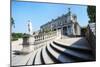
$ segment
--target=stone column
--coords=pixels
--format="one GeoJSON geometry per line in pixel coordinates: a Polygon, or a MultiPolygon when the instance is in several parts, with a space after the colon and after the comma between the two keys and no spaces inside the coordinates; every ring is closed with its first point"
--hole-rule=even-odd
{"type": "Polygon", "coordinates": [[[77,26],[77,35],[81,35],[81,30],[78,24],[77,26]]]}
{"type": "Polygon", "coordinates": [[[73,23],[72,26],[72,34],[75,35],[76,35],[75,32],[75,28],[73,23]]]}
{"type": "Polygon", "coordinates": [[[57,39],[60,39],[62,35],[62,33],[61,29],[57,29],[57,33],[56,36],[57,34],[57,39]]]}
{"type": "Polygon", "coordinates": [[[67,35],[70,35],[69,32],[68,26],[66,26],[67,30],[67,35]]]}

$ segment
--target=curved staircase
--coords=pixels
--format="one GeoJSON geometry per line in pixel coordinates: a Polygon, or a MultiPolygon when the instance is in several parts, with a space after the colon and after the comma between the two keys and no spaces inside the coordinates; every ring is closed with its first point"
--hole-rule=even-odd
{"type": "Polygon", "coordinates": [[[39,50],[36,52],[34,57],[30,59],[32,60],[33,58],[32,65],[48,64],[65,63],[80,62],[91,61],[95,61],[94,55],[92,54],[92,50],[91,49],[84,46],[85,45],[81,46],[79,46],[76,42],[74,45],[68,46],[65,44],[60,43],[56,41],[53,41],[48,44],[44,46],[39,50]]]}

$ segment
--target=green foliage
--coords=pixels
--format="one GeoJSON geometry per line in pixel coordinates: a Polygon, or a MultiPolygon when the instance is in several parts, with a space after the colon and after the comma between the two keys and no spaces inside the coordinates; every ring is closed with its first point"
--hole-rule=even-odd
{"type": "Polygon", "coordinates": [[[15,23],[13,18],[11,16],[11,26],[14,26],[15,28],[15,23]]]}
{"type": "Polygon", "coordinates": [[[22,38],[23,36],[23,34],[21,33],[12,33],[12,37],[17,38],[22,38]]]}
{"type": "Polygon", "coordinates": [[[14,20],[15,19],[11,18],[11,24],[14,24],[14,20]]]}
{"type": "Polygon", "coordinates": [[[46,33],[50,32],[52,30],[49,28],[45,28],[44,31],[46,33]]]}
{"type": "Polygon", "coordinates": [[[10,40],[16,41],[14,40],[18,40],[18,38],[22,38],[23,36],[23,34],[21,33],[12,33],[12,39],[10,40]]]}
{"type": "Polygon", "coordinates": [[[29,38],[31,36],[28,34],[23,34],[23,36],[21,37],[25,38],[29,38]]]}
{"type": "Polygon", "coordinates": [[[81,30],[81,35],[84,36],[85,36],[85,35],[87,31],[87,27],[82,27],[81,30]]]}
{"type": "Polygon", "coordinates": [[[94,22],[96,22],[96,6],[88,6],[87,9],[87,13],[90,20],[89,19],[89,23],[94,22]]]}

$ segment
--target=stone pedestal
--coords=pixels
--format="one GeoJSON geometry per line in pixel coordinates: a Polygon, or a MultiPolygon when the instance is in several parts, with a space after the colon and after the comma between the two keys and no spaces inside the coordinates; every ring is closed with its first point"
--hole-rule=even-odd
{"type": "Polygon", "coordinates": [[[23,44],[22,42],[23,47],[22,52],[27,53],[28,53],[34,50],[34,49],[33,45],[35,40],[33,36],[24,36],[23,39],[23,44]]]}

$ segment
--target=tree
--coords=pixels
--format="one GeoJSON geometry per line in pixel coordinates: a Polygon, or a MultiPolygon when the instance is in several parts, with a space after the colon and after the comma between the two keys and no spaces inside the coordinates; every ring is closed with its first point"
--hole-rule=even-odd
{"type": "Polygon", "coordinates": [[[19,33],[12,33],[12,39],[10,40],[14,41],[19,39],[17,38],[23,38],[24,35],[27,36],[25,35],[29,36],[27,34],[19,33]]]}
{"type": "Polygon", "coordinates": [[[14,26],[15,29],[15,25],[14,20],[15,19],[11,18],[11,26],[14,26]]]}
{"type": "Polygon", "coordinates": [[[96,22],[96,6],[88,6],[87,9],[87,13],[90,20],[89,19],[89,23],[96,22]]]}
{"type": "Polygon", "coordinates": [[[87,31],[87,27],[81,27],[81,35],[84,36],[85,36],[85,35],[87,31]]]}

